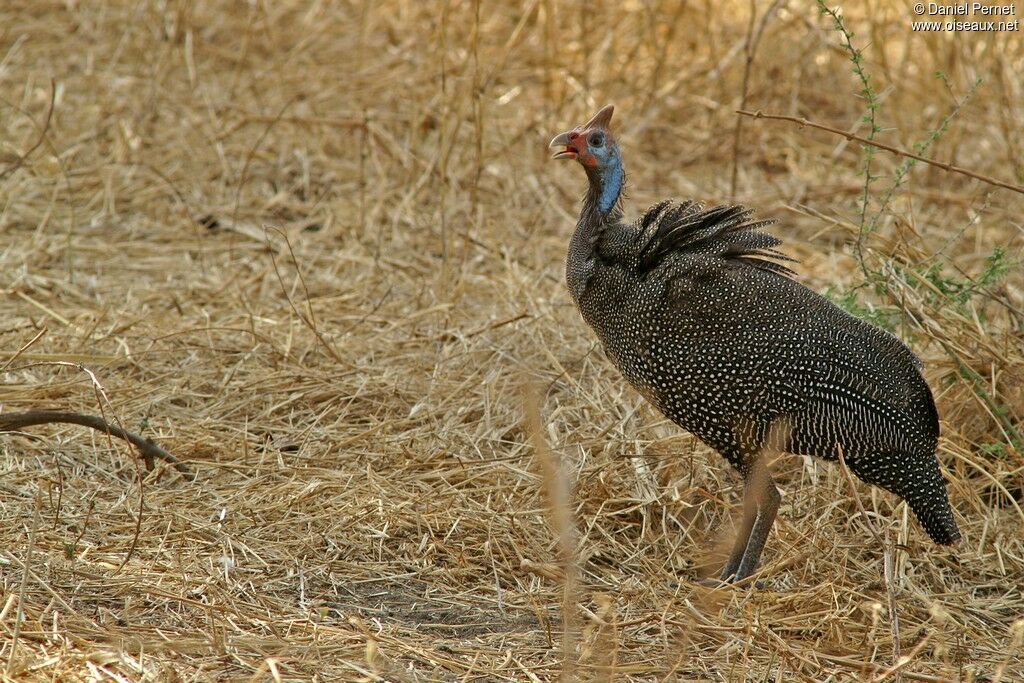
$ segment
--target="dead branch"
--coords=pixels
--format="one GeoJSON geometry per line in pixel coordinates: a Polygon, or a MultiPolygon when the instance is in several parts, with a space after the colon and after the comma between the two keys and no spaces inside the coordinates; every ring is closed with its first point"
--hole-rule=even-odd
{"type": "Polygon", "coordinates": [[[946,171],[960,174],[978,180],[987,184],[1024,194],[1024,186],[1016,185],[1002,181],[953,165],[927,158],[911,152],[875,141],[869,140],[858,135],[799,117],[783,115],[766,114],[759,111],[752,112],[738,109],[735,113],[748,117],[791,122],[803,127],[809,127],[839,135],[849,140],[854,141],[893,153],[899,156],[910,158],[946,171]]]}

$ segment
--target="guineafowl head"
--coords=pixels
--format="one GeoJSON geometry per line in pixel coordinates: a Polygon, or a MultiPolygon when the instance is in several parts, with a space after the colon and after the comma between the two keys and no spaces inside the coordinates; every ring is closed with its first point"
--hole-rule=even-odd
{"type": "Polygon", "coordinates": [[[548,147],[557,149],[552,158],[557,159],[575,159],[583,166],[591,183],[591,187],[595,194],[597,207],[601,213],[606,214],[614,208],[621,192],[624,181],[624,176],[619,149],[610,128],[610,122],[614,109],[613,105],[606,105],[586,123],[555,136],[548,147]]]}

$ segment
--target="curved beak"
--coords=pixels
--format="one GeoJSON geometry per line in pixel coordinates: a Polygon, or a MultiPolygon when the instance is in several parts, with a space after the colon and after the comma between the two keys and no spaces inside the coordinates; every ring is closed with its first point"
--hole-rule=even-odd
{"type": "Polygon", "coordinates": [[[578,155],[577,151],[573,148],[570,136],[571,130],[560,134],[554,137],[549,144],[549,148],[562,148],[551,156],[552,159],[576,159],[578,155]]]}

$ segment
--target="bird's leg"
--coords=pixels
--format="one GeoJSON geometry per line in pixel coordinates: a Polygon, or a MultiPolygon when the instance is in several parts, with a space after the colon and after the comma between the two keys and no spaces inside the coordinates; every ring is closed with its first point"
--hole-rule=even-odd
{"type": "Polygon", "coordinates": [[[745,550],[732,578],[734,582],[742,581],[756,571],[766,541],[780,504],[781,498],[772,478],[762,460],[758,459],[746,478],[744,495],[745,501],[748,497],[753,498],[756,504],[756,512],[749,532],[745,550]]]}
{"type": "Polygon", "coordinates": [[[732,550],[719,578],[720,582],[727,583],[733,581],[747,548],[749,539],[757,517],[758,507],[753,488],[745,484],[743,502],[744,509],[742,521],[735,538],[732,550]]]}

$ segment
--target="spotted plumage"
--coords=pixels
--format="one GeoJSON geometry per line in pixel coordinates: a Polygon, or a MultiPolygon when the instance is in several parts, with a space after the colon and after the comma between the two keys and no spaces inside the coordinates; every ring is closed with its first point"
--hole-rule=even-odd
{"type": "Polygon", "coordinates": [[[751,220],[752,211],[736,205],[707,209],[697,202],[658,203],[632,224],[622,221],[621,194],[624,178],[620,152],[609,127],[611,108],[607,107],[586,125],[555,137],[556,158],[576,158],[586,170],[590,185],[567,253],[567,285],[581,313],[625,378],[666,416],[722,454],[746,479],[747,516],[733,552],[721,576],[739,581],[755,570],[780,497],[759,457],[774,425],[783,424],[784,451],[836,460],[838,447],[855,475],[904,498],[935,543],[953,544],[959,537],[935,454],[939,425],[933,399],[916,356],[896,337],[852,316],[794,280],[778,238],[761,231],[773,222],[751,220]]]}

